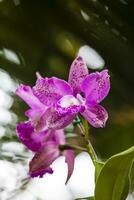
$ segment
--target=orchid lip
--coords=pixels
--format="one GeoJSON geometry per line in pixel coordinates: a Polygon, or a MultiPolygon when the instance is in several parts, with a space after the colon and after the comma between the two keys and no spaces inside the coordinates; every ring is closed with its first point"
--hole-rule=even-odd
{"type": "Polygon", "coordinates": [[[66,108],[72,106],[76,106],[80,105],[80,101],[79,103],[78,99],[71,95],[67,95],[62,98],[61,99],[59,102],[59,103],[62,108],[66,108]]]}
{"type": "Polygon", "coordinates": [[[77,98],[76,98],[72,95],[67,95],[63,97],[57,102],[56,109],[59,114],[65,114],[69,113],[67,114],[82,112],[85,110],[85,107],[82,101],[81,101],[77,98]]]}

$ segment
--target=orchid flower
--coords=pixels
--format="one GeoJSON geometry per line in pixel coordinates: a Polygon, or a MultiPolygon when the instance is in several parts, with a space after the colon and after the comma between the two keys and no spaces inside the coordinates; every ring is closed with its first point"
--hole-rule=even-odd
{"type": "Polygon", "coordinates": [[[45,174],[48,173],[52,174],[54,172],[53,171],[50,165],[60,156],[63,155],[65,156],[65,160],[68,166],[68,172],[67,181],[68,181],[73,171],[74,165],[74,154],[73,150],[69,149],[65,150],[60,150],[60,146],[64,145],[65,143],[65,138],[63,130],[51,130],[39,132],[35,132],[34,128],[31,123],[30,121],[18,124],[16,129],[18,137],[25,146],[32,151],[36,153],[35,154],[29,166],[29,175],[32,177],[37,177],[37,176],[41,177],[45,174]]]}
{"type": "Polygon", "coordinates": [[[68,82],[62,80],[55,77],[50,78],[46,78],[38,77],[36,84],[33,88],[21,84],[16,90],[16,94],[22,98],[31,108],[25,113],[30,119],[33,123],[37,130],[60,129],[64,128],[72,122],[76,117],[79,112],[92,126],[97,128],[104,127],[106,122],[108,118],[108,114],[104,107],[100,106],[99,104],[107,95],[110,89],[110,82],[108,72],[108,70],[104,70],[100,72],[88,73],[88,69],[83,59],[79,55],[73,62],[70,69],[69,78],[68,82]]]}
{"type": "Polygon", "coordinates": [[[79,113],[78,112],[93,126],[97,128],[102,127],[104,127],[106,122],[108,118],[108,114],[104,108],[102,106],[98,105],[107,95],[110,89],[110,82],[108,72],[108,70],[104,70],[100,72],[96,72],[94,73],[88,74],[88,69],[82,57],[77,57],[73,62],[70,69],[69,78],[68,82],[73,91],[73,94],[68,94],[63,97],[57,102],[58,108],[57,107],[58,112],[63,113],[61,112],[65,113],[66,112],[70,116],[73,112],[75,115],[79,113]]]}
{"type": "Polygon", "coordinates": [[[101,106],[99,104],[107,95],[110,89],[110,82],[108,72],[108,70],[104,70],[100,72],[88,73],[88,69],[82,57],[77,57],[73,62],[70,69],[69,78],[68,82],[55,77],[49,78],[44,78],[38,75],[36,85],[32,88],[22,84],[16,89],[16,94],[24,100],[28,104],[30,109],[24,113],[29,118],[28,122],[18,124],[17,129],[17,134],[20,139],[28,148],[34,152],[36,152],[34,157],[30,163],[30,170],[29,174],[33,177],[39,176],[42,177],[46,173],[52,173],[53,171],[50,166],[54,160],[62,154],[65,155],[68,166],[68,175],[67,180],[69,179],[73,171],[74,161],[74,154],[72,150],[68,149],[63,151],[60,148],[61,145],[65,144],[64,134],[62,129],[71,123],[76,117],[79,113],[93,126],[97,128],[100,127],[104,127],[108,117],[107,111],[101,106]]]}

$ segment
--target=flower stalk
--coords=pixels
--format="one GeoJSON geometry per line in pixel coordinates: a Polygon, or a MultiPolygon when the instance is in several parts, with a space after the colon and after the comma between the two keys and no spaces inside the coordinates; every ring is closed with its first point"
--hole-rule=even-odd
{"type": "Polygon", "coordinates": [[[69,149],[77,150],[82,151],[87,151],[87,149],[83,147],[77,145],[71,144],[65,143],[67,144],[60,145],[59,147],[61,152],[62,151],[69,149]]]}
{"type": "MultiPolygon", "coordinates": [[[[97,157],[97,156],[93,147],[90,141],[89,136],[89,127],[88,123],[84,118],[81,123],[77,124],[80,125],[77,127],[81,127],[80,130],[84,130],[84,136],[86,144],[86,148],[88,153],[90,156],[92,160],[94,165],[96,164],[96,160],[98,160],[97,157]]],[[[83,131],[82,134],[83,136],[83,131]]]]}

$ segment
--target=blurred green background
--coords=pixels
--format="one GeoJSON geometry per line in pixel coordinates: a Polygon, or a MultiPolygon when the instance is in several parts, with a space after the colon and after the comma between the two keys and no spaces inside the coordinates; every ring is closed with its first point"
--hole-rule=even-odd
{"type": "MultiPolygon", "coordinates": [[[[8,0],[0,0],[0,7],[0,88],[13,99],[11,104],[6,108],[11,114],[9,122],[7,117],[3,118],[2,112],[0,112],[1,118],[0,123],[1,139],[1,143],[9,141],[16,141],[15,130],[15,125],[17,121],[24,120],[24,112],[27,108],[25,104],[13,94],[13,89],[9,87],[8,89],[3,89],[11,82],[14,87],[21,82],[32,85],[34,84],[36,79],[35,74],[36,70],[44,76],[58,76],[56,77],[67,79],[70,65],[82,46],[86,45],[96,50],[104,60],[105,64],[105,68],[109,69],[111,76],[111,90],[109,95],[102,103],[108,111],[109,115],[109,119],[105,129],[99,129],[91,128],[92,142],[99,156],[104,159],[116,153],[126,149],[134,144],[134,56],[134,0],[70,0],[66,1],[60,0],[8,0]],[[4,77],[8,78],[8,82],[5,81],[4,77]]],[[[99,69],[94,69],[89,65],[89,72],[99,69]]],[[[3,105],[1,102],[1,110],[3,105]]],[[[5,98],[5,101],[9,98],[5,98]]]]}

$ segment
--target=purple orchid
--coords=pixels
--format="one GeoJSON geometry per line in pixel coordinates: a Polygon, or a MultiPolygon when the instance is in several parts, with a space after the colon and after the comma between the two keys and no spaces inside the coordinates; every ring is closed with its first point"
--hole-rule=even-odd
{"type": "Polygon", "coordinates": [[[30,119],[33,123],[37,130],[57,129],[61,129],[65,127],[71,123],[78,113],[79,113],[93,126],[97,128],[104,127],[106,122],[108,118],[108,114],[102,106],[98,105],[107,95],[110,89],[110,81],[108,73],[108,70],[104,70],[100,72],[97,72],[88,74],[88,69],[82,57],[77,57],[72,64],[70,69],[69,78],[68,82],[62,80],[55,77],[50,78],[46,78],[38,77],[36,84],[33,88],[21,84],[16,91],[16,94],[22,98],[31,108],[25,113],[30,119]]]}
{"type": "Polygon", "coordinates": [[[68,83],[69,83],[73,91],[73,95],[71,94],[64,96],[57,102],[57,109],[59,113],[66,113],[71,116],[71,114],[75,114],[75,118],[78,113],[79,112],[91,125],[97,128],[102,127],[104,127],[106,122],[108,118],[108,114],[104,108],[102,106],[98,105],[107,95],[110,89],[110,82],[108,72],[108,70],[104,70],[100,72],[96,72],[94,73],[88,74],[88,69],[82,57],[77,57],[73,62],[70,70],[68,83]]]}
{"type": "Polygon", "coordinates": [[[24,113],[29,118],[29,122],[22,123],[17,126],[17,134],[20,139],[28,148],[36,153],[34,157],[30,163],[30,175],[33,177],[37,176],[41,176],[46,173],[51,173],[53,172],[50,166],[54,160],[62,154],[65,155],[68,166],[68,180],[72,173],[74,164],[74,154],[72,150],[68,149],[61,152],[60,145],[65,144],[65,140],[63,130],[61,130],[71,123],[76,117],[79,113],[93,126],[97,128],[104,127],[106,122],[108,118],[108,114],[105,109],[101,106],[99,104],[107,95],[110,89],[110,82],[108,72],[108,70],[88,74],[88,69],[82,57],[77,57],[73,62],[70,69],[69,78],[68,82],[62,80],[55,77],[49,78],[44,78],[38,75],[36,85],[32,88],[22,84],[16,89],[16,94],[24,100],[28,104],[30,109],[24,113]]]}
{"type": "Polygon", "coordinates": [[[65,162],[67,163],[68,167],[68,171],[67,182],[70,177],[73,171],[74,165],[74,154],[73,150],[69,149],[61,151],[59,147],[65,144],[65,138],[63,130],[51,130],[39,132],[35,132],[34,128],[31,123],[30,121],[18,124],[16,129],[17,133],[18,136],[21,141],[28,149],[32,150],[35,154],[29,166],[29,175],[32,177],[37,177],[37,176],[41,177],[45,174],[48,173],[52,174],[53,172],[52,168],[50,166],[59,156],[64,155],[65,157],[65,162]]]}

